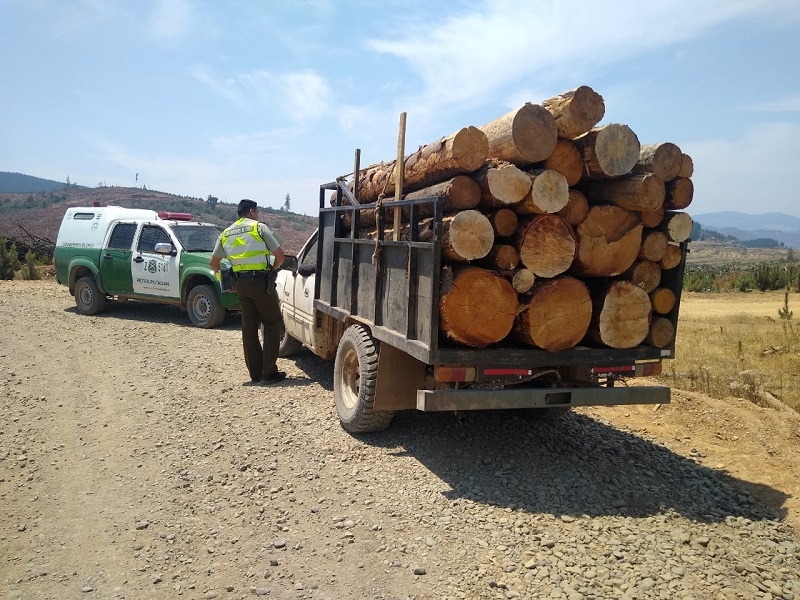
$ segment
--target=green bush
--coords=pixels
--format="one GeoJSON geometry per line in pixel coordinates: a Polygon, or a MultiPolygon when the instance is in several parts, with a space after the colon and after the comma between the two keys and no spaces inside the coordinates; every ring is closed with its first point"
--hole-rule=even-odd
{"type": "Polygon", "coordinates": [[[36,258],[35,254],[32,250],[28,250],[25,255],[25,261],[22,266],[21,273],[22,279],[27,280],[38,280],[42,278],[36,263],[36,258]]]}
{"type": "Polygon", "coordinates": [[[10,280],[14,279],[15,272],[20,268],[21,264],[18,258],[17,253],[16,245],[12,242],[9,247],[6,239],[0,236],[0,280],[10,280]]]}

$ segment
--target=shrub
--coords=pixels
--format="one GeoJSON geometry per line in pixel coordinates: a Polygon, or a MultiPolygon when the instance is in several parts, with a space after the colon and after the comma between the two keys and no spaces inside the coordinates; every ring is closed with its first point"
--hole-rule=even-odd
{"type": "Polygon", "coordinates": [[[28,250],[25,255],[25,261],[21,270],[21,275],[24,280],[37,280],[41,279],[41,275],[35,263],[36,256],[32,250],[28,250]]]}
{"type": "Polygon", "coordinates": [[[11,243],[9,248],[6,238],[0,237],[0,280],[10,280],[14,279],[15,272],[19,269],[21,265],[17,255],[17,249],[15,244],[11,243]]]}

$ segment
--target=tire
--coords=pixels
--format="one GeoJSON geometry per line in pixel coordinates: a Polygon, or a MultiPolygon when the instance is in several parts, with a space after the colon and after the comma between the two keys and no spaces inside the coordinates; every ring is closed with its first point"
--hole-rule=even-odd
{"type": "Polygon", "coordinates": [[[554,423],[569,413],[571,409],[570,407],[551,407],[547,408],[532,408],[522,409],[525,417],[531,420],[547,423],[554,423]]]}
{"type": "Polygon", "coordinates": [[[283,321],[281,319],[281,326],[280,341],[278,353],[278,357],[289,357],[298,353],[303,348],[303,343],[295,338],[286,331],[283,321]]]}
{"type": "Polygon", "coordinates": [[[209,329],[219,326],[223,321],[226,315],[226,310],[222,305],[217,295],[215,287],[209,284],[196,285],[190,291],[187,298],[187,310],[189,318],[193,325],[200,328],[209,329]]]}
{"type": "Polygon", "coordinates": [[[394,411],[375,411],[374,406],[378,363],[378,346],[366,328],[360,325],[351,325],[344,333],[339,343],[335,360],[334,373],[334,393],[335,403],[341,426],[350,433],[366,433],[382,431],[387,428],[394,414],[394,411]]]}
{"type": "Polygon", "coordinates": [[[77,310],[80,314],[89,315],[93,315],[101,312],[105,309],[106,303],[106,297],[104,293],[100,291],[93,277],[89,276],[85,276],[78,279],[74,288],[74,294],[77,310]]]}

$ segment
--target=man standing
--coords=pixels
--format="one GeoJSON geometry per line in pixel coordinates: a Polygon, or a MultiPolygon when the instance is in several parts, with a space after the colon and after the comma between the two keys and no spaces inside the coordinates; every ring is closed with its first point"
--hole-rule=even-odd
{"type": "Polygon", "coordinates": [[[274,274],[284,261],[284,253],[275,237],[266,225],[258,221],[258,205],[252,200],[244,199],[239,202],[237,211],[239,219],[223,231],[216,243],[210,262],[211,269],[218,275],[222,258],[227,258],[233,269],[236,292],[241,306],[242,324],[242,338],[245,360],[252,384],[269,384],[285,379],[286,373],[278,370],[276,363],[280,341],[281,318],[278,296],[276,291],[274,274]],[[262,347],[259,337],[259,326],[263,326],[264,342],[262,347]]]}

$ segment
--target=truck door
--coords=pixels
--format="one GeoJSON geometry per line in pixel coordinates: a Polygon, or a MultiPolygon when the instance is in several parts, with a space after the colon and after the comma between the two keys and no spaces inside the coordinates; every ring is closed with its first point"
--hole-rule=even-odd
{"type": "Polygon", "coordinates": [[[101,253],[100,270],[103,287],[107,293],[121,295],[129,294],[133,292],[131,269],[132,246],[138,223],[121,221],[116,223],[112,228],[107,241],[101,253]]]}
{"type": "Polygon", "coordinates": [[[299,268],[294,283],[294,292],[295,322],[297,326],[296,338],[313,347],[313,306],[314,300],[317,253],[317,239],[315,235],[312,242],[305,247],[299,257],[299,268]]]}
{"type": "Polygon", "coordinates": [[[167,231],[161,225],[144,223],[141,228],[130,265],[133,282],[133,290],[137,295],[163,297],[180,300],[178,257],[177,247],[167,231]],[[169,243],[177,250],[172,254],[162,254],[155,251],[156,243],[169,243]]]}

